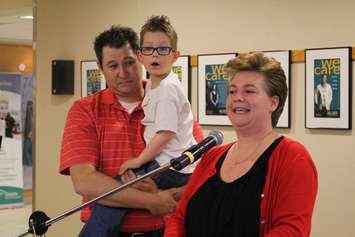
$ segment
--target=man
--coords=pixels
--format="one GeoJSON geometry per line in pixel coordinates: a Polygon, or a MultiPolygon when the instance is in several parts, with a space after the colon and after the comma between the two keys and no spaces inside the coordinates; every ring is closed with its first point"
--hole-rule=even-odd
{"type": "MultiPolygon", "coordinates": [[[[73,185],[76,192],[86,198],[94,198],[121,185],[121,183],[114,178],[117,174],[122,163],[130,158],[138,156],[145,146],[141,121],[144,116],[141,104],[144,94],[142,78],[142,67],[137,58],[137,53],[139,49],[137,34],[130,28],[114,26],[99,35],[95,40],[95,50],[98,65],[106,79],[108,89],[99,92],[75,102],[69,111],[64,131],[61,154],[60,172],[71,176],[73,185]]],[[[175,208],[176,202],[174,198],[180,194],[180,190],[174,189],[158,192],[152,180],[147,180],[139,184],[139,189],[128,188],[112,195],[99,202],[100,204],[113,207],[124,207],[144,210],[131,211],[124,219],[120,231],[120,236],[158,236],[162,233],[163,223],[161,216],[170,212],[175,208]],[[143,234],[137,235],[138,232],[143,234]]],[[[197,141],[201,140],[203,136],[199,127],[195,124],[194,132],[197,141]]],[[[82,211],[81,218],[84,222],[88,220],[91,210],[87,208],[82,211]]],[[[124,175],[124,180],[131,179],[135,175],[131,172],[124,175]]]]}
{"type": "Polygon", "coordinates": [[[327,83],[327,75],[325,74],[323,74],[321,78],[320,84],[318,84],[315,90],[315,99],[316,111],[319,111],[322,115],[322,117],[326,117],[327,116],[327,112],[330,111],[330,107],[332,100],[332,90],[331,85],[327,83]]]}

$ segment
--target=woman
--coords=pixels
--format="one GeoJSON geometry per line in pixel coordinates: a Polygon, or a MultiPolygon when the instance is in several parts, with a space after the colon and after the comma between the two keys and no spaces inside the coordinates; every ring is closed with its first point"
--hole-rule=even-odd
{"type": "Polygon", "coordinates": [[[238,137],[237,141],[210,150],[199,163],[191,178],[182,198],[177,207],[175,212],[168,222],[164,236],[207,237],[211,236],[270,237],[290,236],[295,237],[305,237],[310,235],[311,219],[317,191],[317,172],[309,154],[303,145],[291,139],[278,135],[273,129],[276,125],[283,109],[287,94],[287,88],[285,75],[279,63],[273,59],[267,58],[261,53],[241,54],[227,63],[226,68],[230,79],[228,87],[227,114],[238,137]]]}

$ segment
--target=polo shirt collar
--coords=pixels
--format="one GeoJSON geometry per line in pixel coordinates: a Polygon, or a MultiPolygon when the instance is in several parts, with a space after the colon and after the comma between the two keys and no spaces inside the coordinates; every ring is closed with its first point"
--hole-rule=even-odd
{"type": "MultiPolygon", "coordinates": [[[[118,106],[123,108],[121,104],[119,102],[118,104],[119,97],[113,93],[113,91],[109,88],[107,89],[105,89],[102,93],[102,95],[100,99],[100,102],[104,104],[111,105],[118,105],[118,106]]],[[[145,88],[147,81],[146,80],[142,80],[143,87],[145,88]]]]}

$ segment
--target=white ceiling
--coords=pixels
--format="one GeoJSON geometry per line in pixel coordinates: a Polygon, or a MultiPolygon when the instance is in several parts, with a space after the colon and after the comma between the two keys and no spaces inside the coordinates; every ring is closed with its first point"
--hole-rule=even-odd
{"type": "Polygon", "coordinates": [[[33,32],[33,20],[24,19],[20,19],[20,16],[24,16],[33,15],[33,11],[32,7],[21,7],[13,9],[7,10],[2,10],[0,6],[0,42],[4,43],[23,44],[32,44],[33,32]]]}

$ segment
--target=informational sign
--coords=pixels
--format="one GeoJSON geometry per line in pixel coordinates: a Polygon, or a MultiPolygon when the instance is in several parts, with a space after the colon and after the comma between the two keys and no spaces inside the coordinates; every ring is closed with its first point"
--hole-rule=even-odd
{"type": "Polygon", "coordinates": [[[23,205],[23,182],[22,159],[22,145],[21,100],[20,89],[21,91],[21,81],[22,75],[18,74],[4,73],[0,73],[0,208],[7,207],[19,206],[23,205]]]}

